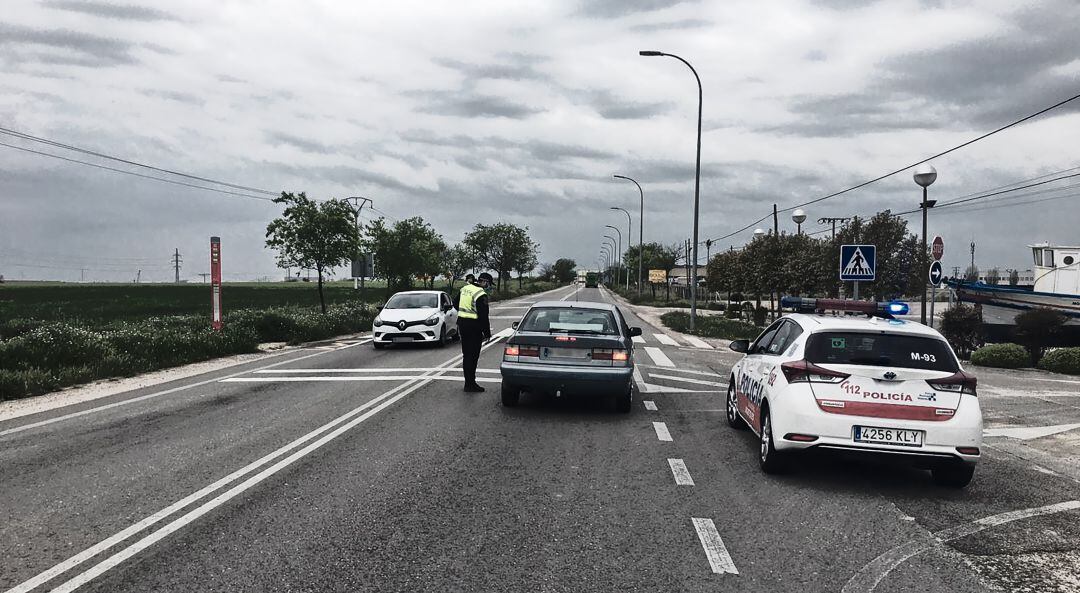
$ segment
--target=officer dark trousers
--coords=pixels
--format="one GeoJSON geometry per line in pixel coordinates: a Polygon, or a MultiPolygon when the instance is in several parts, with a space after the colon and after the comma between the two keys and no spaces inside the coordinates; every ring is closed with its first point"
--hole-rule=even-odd
{"type": "Polygon", "coordinates": [[[463,357],[463,372],[466,385],[476,385],[476,370],[484,338],[482,329],[477,321],[470,319],[458,319],[458,326],[461,336],[461,342],[463,357]]]}

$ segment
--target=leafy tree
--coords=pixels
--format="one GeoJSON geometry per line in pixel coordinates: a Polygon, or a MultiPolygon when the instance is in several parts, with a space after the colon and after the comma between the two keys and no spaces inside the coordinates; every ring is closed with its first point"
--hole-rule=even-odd
{"type": "Polygon", "coordinates": [[[465,243],[460,243],[445,251],[442,258],[442,273],[447,279],[449,283],[448,288],[448,292],[453,292],[456,279],[464,274],[468,271],[476,267],[476,257],[474,251],[465,243]]]}
{"type": "Polygon", "coordinates": [[[979,271],[977,266],[972,265],[967,268],[964,273],[964,279],[966,282],[973,283],[979,281],[979,271]]]}
{"type": "Polygon", "coordinates": [[[529,237],[527,228],[518,227],[509,223],[498,223],[493,225],[477,224],[471,232],[466,235],[465,242],[475,250],[477,266],[495,271],[497,275],[497,290],[505,290],[504,280],[513,269],[532,269],[536,264],[536,254],[538,247],[529,237]]]}
{"type": "Polygon", "coordinates": [[[324,274],[335,267],[347,264],[356,253],[359,242],[359,235],[354,223],[352,206],[344,200],[334,199],[318,202],[308,198],[303,191],[298,194],[283,192],[273,202],[286,205],[282,215],[268,224],[266,232],[266,246],[277,251],[277,263],[279,267],[315,268],[318,275],[318,293],[322,313],[327,313],[323,288],[324,274]]]}
{"type": "Polygon", "coordinates": [[[1034,308],[1018,314],[1015,318],[1015,326],[1014,331],[1015,341],[1025,347],[1031,356],[1032,366],[1037,366],[1040,360],[1048,347],[1056,342],[1067,319],[1062,313],[1048,308],[1034,308]]]}
{"type": "Polygon", "coordinates": [[[1008,282],[1010,286],[1014,287],[1019,284],[1019,275],[1018,270],[1014,269],[1009,270],[1008,282]]]}
{"type": "Polygon", "coordinates": [[[378,276],[386,279],[391,290],[399,290],[411,288],[414,276],[432,276],[442,273],[447,249],[442,237],[435,232],[433,228],[419,216],[399,221],[389,227],[383,218],[372,221],[365,228],[365,237],[363,244],[374,256],[379,265],[376,270],[378,276]]]}
{"type": "Polygon", "coordinates": [[[993,267],[986,271],[985,278],[985,282],[990,285],[996,285],[1000,282],[1001,278],[1001,274],[999,268],[993,267]]]}
{"type": "Polygon", "coordinates": [[[942,334],[961,358],[967,359],[977,349],[981,347],[985,340],[980,312],[974,307],[958,303],[943,313],[940,328],[942,334]]]}
{"type": "Polygon", "coordinates": [[[561,258],[556,260],[552,266],[552,275],[554,280],[561,283],[567,283],[573,281],[576,277],[576,270],[577,264],[573,259],[561,258]]]}

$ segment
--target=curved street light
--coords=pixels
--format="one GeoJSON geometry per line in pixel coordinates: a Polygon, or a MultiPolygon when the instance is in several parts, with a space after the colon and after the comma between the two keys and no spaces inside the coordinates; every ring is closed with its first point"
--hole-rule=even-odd
{"type": "Polygon", "coordinates": [[[616,226],[610,225],[604,225],[607,228],[613,229],[617,234],[618,239],[616,265],[617,276],[615,282],[616,286],[620,283],[620,279],[618,275],[621,271],[621,261],[623,253],[621,243],[621,231],[616,226]]]}
{"type": "MultiPolygon", "coordinates": [[[[618,207],[612,207],[609,209],[621,211],[627,216],[628,222],[627,247],[627,251],[629,251],[630,245],[632,238],[632,222],[630,213],[625,209],[618,207]]],[[[625,285],[627,292],[629,289],[629,280],[630,270],[626,268],[625,275],[625,285]]]]}
{"type": "Polygon", "coordinates": [[[654,57],[661,56],[674,58],[685,64],[692,72],[698,85],[699,93],[699,101],[697,135],[697,145],[695,179],[694,209],[693,226],[693,254],[691,288],[690,292],[691,300],[691,312],[689,324],[689,329],[693,330],[695,326],[697,307],[696,301],[697,289],[697,276],[699,212],[700,178],[701,144],[702,112],[702,98],[703,94],[701,82],[697,72],[689,62],[680,56],[653,50],[638,51],[640,56],[654,57]]]}
{"type": "MultiPolygon", "coordinates": [[[[923,189],[923,200],[920,206],[922,213],[922,249],[920,259],[925,258],[927,250],[927,217],[928,209],[934,207],[936,200],[927,200],[927,188],[937,180],[937,171],[933,166],[927,163],[916,168],[913,174],[913,179],[923,189]]],[[[927,306],[925,284],[922,292],[921,301],[920,322],[925,325],[927,321],[926,308],[927,306]]]]}
{"type": "MultiPolygon", "coordinates": [[[[643,191],[639,183],[635,180],[627,176],[615,174],[613,178],[623,179],[633,182],[639,190],[640,201],[639,220],[639,239],[638,268],[638,296],[642,296],[643,280],[643,262],[644,258],[643,251],[643,220],[644,204],[643,191]]],[[[628,232],[628,243],[630,239],[628,232]]]]}

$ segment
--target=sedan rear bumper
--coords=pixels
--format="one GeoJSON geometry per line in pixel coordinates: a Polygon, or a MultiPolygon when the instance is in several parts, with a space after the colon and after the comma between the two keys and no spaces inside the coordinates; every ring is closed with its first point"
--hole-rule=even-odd
{"type": "Polygon", "coordinates": [[[633,367],[594,367],[532,363],[516,363],[503,361],[500,367],[503,380],[517,387],[534,392],[552,392],[559,391],[564,394],[601,395],[615,395],[624,394],[631,386],[633,379],[633,367]]]}

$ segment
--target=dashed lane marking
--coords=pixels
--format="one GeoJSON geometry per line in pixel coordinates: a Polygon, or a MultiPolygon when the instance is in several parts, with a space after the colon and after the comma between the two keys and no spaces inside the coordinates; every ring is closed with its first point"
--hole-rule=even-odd
{"type": "Polygon", "coordinates": [[[693,524],[713,572],[717,574],[739,574],[737,569],[722,540],[712,520],[705,518],[692,518],[693,524]]]}
{"type": "Polygon", "coordinates": [[[1080,509],[1080,501],[1074,500],[1045,506],[1007,512],[982,518],[933,533],[932,537],[912,540],[888,550],[860,569],[841,589],[841,593],[871,593],[891,571],[910,558],[950,541],[969,536],[989,528],[1032,517],[1041,516],[1080,509]]]}
{"type": "Polygon", "coordinates": [[[694,482],[683,459],[669,458],[668,462],[677,485],[684,486],[695,486],[694,482]]]}
{"type": "MultiPolygon", "coordinates": [[[[295,382],[368,382],[404,381],[422,379],[449,381],[464,381],[464,376],[449,376],[427,377],[420,375],[373,375],[363,376],[343,375],[327,376],[310,375],[306,376],[256,377],[237,377],[220,380],[224,383],[271,383],[278,382],[282,383],[295,382]]],[[[476,382],[500,383],[501,379],[497,378],[477,377],[476,382]]]]}
{"type": "Polygon", "coordinates": [[[655,373],[649,373],[650,379],[664,379],[700,385],[716,386],[721,387],[725,385],[720,382],[689,378],[670,375],[666,375],[655,373]]]}
{"type": "Polygon", "coordinates": [[[638,388],[639,392],[651,392],[651,386],[645,382],[639,370],[635,367],[633,374],[634,380],[638,388]]]}
{"type": "Polygon", "coordinates": [[[669,336],[665,334],[661,333],[653,334],[653,336],[662,344],[670,346],[679,346],[678,342],[669,336]]]}
{"type": "Polygon", "coordinates": [[[667,355],[662,352],[660,348],[654,347],[645,347],[644,349],[655,365],[663,367],[674,367],[675,365],[667,355]]]}
{"type": "Polygon", "coordinates": [[[669,431],[665,423],[663,422],[652,422],[653,426],[659,441],[672,442],[673,440],[669,431]]]}
{"type": "Polygon", "coordinates": [[[706,342],[695,336],[690,336],[688,335],[683,337],[689,344],[697,348],[706,349],[713,349],[713,347],[706,342]]]}
{"type": "Polygon", "coordinates": [[[654,401],[648,400],[644,400],[643,403],[646,410],[651,411],[658,411],[657,405],[654,401]]]}
{"type": "Polygon", "coordinates": [[[633,335],[632,340],[635,344],[644,344],[646,343],[645,339],[641,336],[634,336],[633,335]]]}
{"type": "MultiPolygon", "coordinates": [[[[444,369],[436,367],[403,367],[399,368],[335,368],[273,369],[257,370],[253,373],[260,374],[291,374],[348,373],[415,373],[436,371],[457,372],[463,372],[463,369],[459,368],[444,369]]],[[[501,372],[499,369],[489,369],[477,368],[476,373],[488,373],[497,374],[501,372]]]]}

